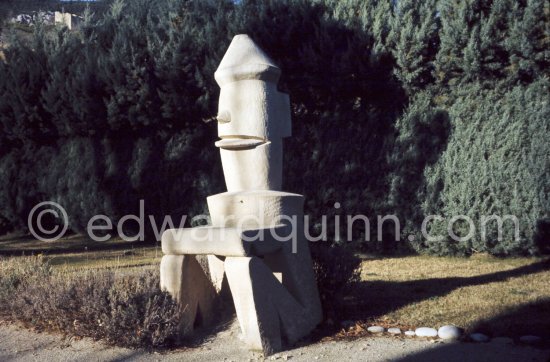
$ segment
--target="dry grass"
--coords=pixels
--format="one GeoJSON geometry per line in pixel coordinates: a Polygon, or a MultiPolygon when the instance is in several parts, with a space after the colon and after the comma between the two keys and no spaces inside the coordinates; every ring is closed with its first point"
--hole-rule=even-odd
{"type": "Polygon", "coordinates": [[[478,255],[468,259],[421,256],[367,260],[362,263],[361,276],[362,282],[355,300],[357,304],[352,310],[356,317],[388,325],[437,327],[447,324],[454,324],[470,331],[483,331],[489,334],[515,336],[528,333],[550,336],[550,259],[526,258],[500,259],[484,255],[478,255]]]}
{"type": "Polygon", "coordinates": [[[60,238],[59,240],[46,242],[36,239],[30,235],[8,234],[0,237],[0,252],[5,253],[19,253],[55,252],[60,252],[75,251],[81,252],[87,250],[118,248],[130,247],[137,242],[127,242],[119,238],[113,238],[106,241],[99,242],[91,240],[88,236],[76,234],[60,238]]]}
{"type": "Polygon", "coordinates": [[[29,236],[6,235],[0,238],[0,254],[15,256],[41,255],[47,258],[52,266],[56,268],[63,267],[70,270],[112,268],[121,268],[158,265],[162,256],[162,252],[158,243],[151,243],[144,247],[144,243],[126,242],[119,238],[114,238],[105,242],[95,242],[82,235],[74,235],[50,242],[39,241],[29,236]]]}
{"type": "Polygon", "coordinates": [[[61,268],[71,270],[93,269],[137,267],[158,266],[162,256],[162,252],[159,247],[152,247],[148,248],[139,248],[124,250],[114,250],[96,251],[76,253],[54,254],[49,255],[50,265],[56,268],[61,268]]]}

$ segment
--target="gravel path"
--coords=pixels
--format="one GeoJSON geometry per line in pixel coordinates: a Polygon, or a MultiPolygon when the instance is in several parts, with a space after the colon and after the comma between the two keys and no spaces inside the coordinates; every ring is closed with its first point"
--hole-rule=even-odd
{"type": "MultiPolygon", "coordinates": [[[[200,347],[160,354],[107,346],[87,339],[73,340],[50,334],[32,332],[12,325],[0,325],[0,361],[148,361],[256,361],[265,359],[258,353],[250,352],[243,348],[238,338],[238,326],[234,322],[228,329],[218,333],[215,338],[200,347]]],[[[354,341],[345,341],[318,343],[297,348],[271,356],[266,360],[317,361],[420,361],[439,360],[463,362],[468,361],[550,361],[550,350],[492,342],[483,344],[463,343],[434,343],[426,340],[397,338],[385,336],[358,339],[354,341]]]]}

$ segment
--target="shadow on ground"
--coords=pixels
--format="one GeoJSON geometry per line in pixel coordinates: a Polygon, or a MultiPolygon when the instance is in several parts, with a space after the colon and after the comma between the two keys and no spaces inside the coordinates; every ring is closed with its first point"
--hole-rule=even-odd
{"type": "Polygon", "coordinates": [[[512,348],[496,343],[487,343],[482,345],[470,343],[449,343],[433,348],[427,349],[422,351],[397,360],[398,362],[432,361],[459,362],[469,361],[467,362],[522,362],[529,361],[538,362],[536,361],[546,362],[550,361],[550,351],[534,349],[528,346],[524,346],[512,348]]]}
{"type": "MultiPolygon", "coordinates": [[[[359,322],[373,320],[406,306],[433,298],[444,296],[459,288],[486,284],[504,281],[508,279],[537,273],[550,270],[550,258],[536,263],[506,271],[502,271],[473,277],[437,278],[399,282],[373,281],[360,282],[355,285],[347,297],[342,312],[344,319],[354,323],[359,322]]],[[[550,300],[546,299],[535,303],[522,305],[499,316],[490,320],[481,320],[473,329],[496,337],[499,331],[505,330],[511,332],[507,336],[514,337],[529,334],[538,335],[550,340],[550,329],[548,325],[550,318],[550,300]]],[[[341,326],[336,326],[331,329],[325,326],[319,330],[315,337],[316,341],[332,334],[341,326]]]]}
{"type": "Polygon", "coordinates": [[[446,343],[434,348],[430,348],[398,360],[402,362],[425,361],[445,361],[449,362],[478,361],[539,361],[550,362],[550,327],[548,323],[550,315],[550,297],[535,303],[529,303],[509,310],[494,318],[481,321],[472,329],[488,334],[493,337],[501,337],[498,331],[503,329],[512,332],[508,336],[514,337],[514,341],[510,344],[501,341],[497,342],[493,341],[489,343],[446,343]],[[540,343],[530,346],[520,343],[518,336],[523,335],[537,335],[543,337],[540,343]],[[504,348],[514,343],[517,348],[504,348]]]}

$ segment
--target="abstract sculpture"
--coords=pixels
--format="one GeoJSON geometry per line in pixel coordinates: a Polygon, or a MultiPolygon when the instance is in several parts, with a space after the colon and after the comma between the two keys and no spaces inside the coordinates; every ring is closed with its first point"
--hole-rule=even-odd
{"type": "Polygon", "coordinates": [[[243,338],[249,347],[271,353],[281,350],[284,342],[291,344],[311,332],[321,320],[322,312],[308,244],[303,235],[303,196],[280,191],[282,186],[282,139],[291,135],[290,105],[288,95],[277,91],[277,85],[281,71],[259,47],[246,35],[236,35],[214,75],[221,89],[218,116],[218,131],[220,139],[215,144],[220,150],[227,191],[207,198],[212,226],[167,230],[162,237],[161,287],[173,295],[179,302],[184,312],[182,327],[190,332],[199,319],[204,322],[212,321],[211,309],[216,295],[220,293],[226,277],[232,295],[243,338]],[[208,266],[206,274],[194,255],[208,255],[208,266]]]}

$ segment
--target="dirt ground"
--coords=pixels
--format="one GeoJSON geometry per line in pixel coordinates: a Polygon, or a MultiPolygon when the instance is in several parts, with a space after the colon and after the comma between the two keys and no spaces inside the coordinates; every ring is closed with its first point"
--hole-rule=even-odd
{"type": "Polygon", "coordinates": [[[0,361],[157,361],[261,361],[265,360],[320,361],[424,361],[440,360],[462,362],[467,361],[537,361],[546,362],[550,361],[550,350],[497,342],[479,344],[458,342],[452,343],[436,343],[427,340],[396,338],[387,336],[362,338],[354,341],[340,341],[322,342],[301,346],[265,358],[259,353],[246,350],[242,345],[238,337],[239,333],[238,325],[234,322],[230,327],[220,332],[200,347],[163,353],[145,351],[106,346],[88,339],[75,340],[52,334],[37,333],[12,325],[0,325],[0,361]]]}

